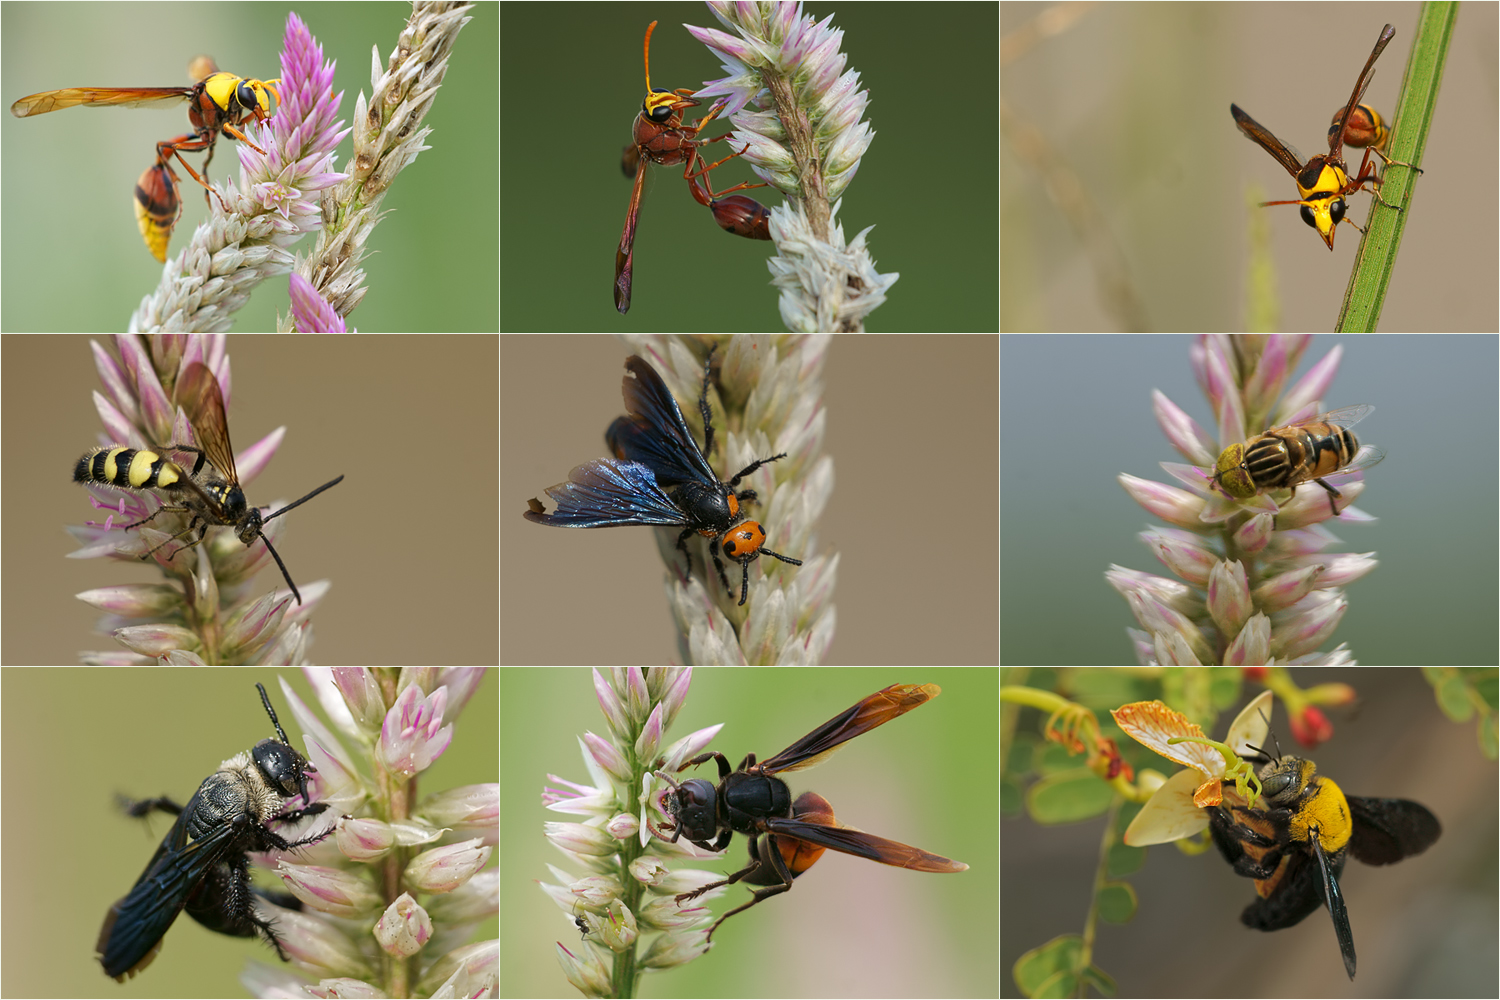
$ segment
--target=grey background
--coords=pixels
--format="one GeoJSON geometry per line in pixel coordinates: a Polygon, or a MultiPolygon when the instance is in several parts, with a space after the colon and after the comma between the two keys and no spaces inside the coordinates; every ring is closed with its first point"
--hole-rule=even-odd
{"type": "MultiPolygon", "coordinates": [[[[1124,600],[1103,579],[1109,564],[1171,575],[1135,536],[1148,525],[1161,525],[1127,495],[1115,479],[1120,473],[1167,482],[1159,463],[1186,461],[1168,445],[1151,413],[1151,391],[1158,388],[1212,433],[1215,423],[1189,369],[1189,337],[1002,336],[1001,451],[1002,664],[1121,664],[1135,661],[1123,629],[1137,625],[1124,600]]],[[[1497,341],[1494,336],[1347,335],[1313,340],[1291,382],[1340,343],[1345,357],[1326,399],[1327,409],[1366,402],[1377,407],[1356,429],[1360,439],[1384,446],[1388,457],[1369,472],[1358,506],[1380,519],[1372,525],[1330,525],[1343,544],[1337,551],[1376,553],[1381,565],[1345,590],[1351,606],[1325,650],[1347,641],[1362,664],[1483,664],[1496,662],[1496,503],[1497,341]]]]}

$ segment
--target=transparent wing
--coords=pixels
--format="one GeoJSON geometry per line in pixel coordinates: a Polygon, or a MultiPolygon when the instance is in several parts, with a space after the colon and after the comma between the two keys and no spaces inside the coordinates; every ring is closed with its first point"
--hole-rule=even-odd
{"type": "Polygon", "coordinates": [[[1385,450],[1375,445],[1367,444],[1361,446],[1354,459],[1346,466],[1337,470],[1333,475],[1340,475],[1367,469],[1377,464],[1386,457],[1385,450]]]}
{"type": "Polygon", "coordinates": [[[1353,426],[1370,414],[1376,408],[1370,404],[1359,404],[1337,409],[1312,417],[1308,422],[1327,422],[1347,429],[1353,426]]]}

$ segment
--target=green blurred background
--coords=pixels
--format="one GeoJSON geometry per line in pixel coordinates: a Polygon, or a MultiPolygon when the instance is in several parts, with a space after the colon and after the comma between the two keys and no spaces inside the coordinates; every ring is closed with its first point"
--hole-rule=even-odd
{"type": "MultiPolygon", "coordinates": [[[[154,144],[188,131],[184,102],[155,108],[72,108],[25,120],[3,114],[3,329],[11,332],[123,330],[140,301],[160,280],[161,268],[146,249],[135,224],[132,191],[137,177],[153,162],[154,144]]],[[[424,125],[433,129],[419,158],[399,175],[380,208],[388,213],[372,234],[364,267],[370,292],[349,320],[363,332],[495,330],[498,209],[494,162],[496,151],[497,8],[478,4],[456,44],[445,82],[424,125]]],[[[0,68],[5,105],[31,93],[73,87],[187,86],[186,65],[198,53],[211,54],[224,70],[259,78],[276,77],[287,14],[295,10],[337,66],[333,90],[344,94],[338,117],[348,126],[360,89],[369,97],[373,45],[383,67],[411,10],[406,5],[368,3],[254,4],[232,8],[165,3],[6,4],[0,10],[0,68]]],[[[277,312],[289,313],[286,276],[267,282],[236,317],[236,331],[273,331],[277,312]]],[[[209,211],[200,189],[182,169],[184,210],[168,250],[169,259],[180,252],[209,211]]],[[[239,177],[236,142],[219,143],[210,178],[239,177]]],[[[353,141],[347,136],[336,150],[336,169],[346,167],[353,141]]],[[[291,249],[305,256],[314,239],[306,236],[291,249]]],[[[188,160],[200,169],[204,156],[190,153],[188,160]]]]}
{"type": "MultiPolygon", "coordinates": [[[[841,823],[967,862],[969,871],[946,875],[919,874],[829,852],[787,892],[733,918],[718,931],[708,955],[644,979],[641,996],[994,997],[997,993],[997,792],[993,774],[998,748],[998,672],[992,668],[700,668],[694,671],[691,692],[665,740],[671,743],[702,727],[725,724],[713,747],[737,765],[747,752],[772,755],[853,703],[893,683],[938,683],[944,691],[934,702],[856,739],[817,768],[787,776],[794,794],[815,790],[832,802],[841,823]]],[[[586,732],[607,733],[588,670],[507,668],[502,670],[502,840],[508,877],[502,885],[502,996],[565,996],[573,992],[560,970],[555,948],[581,948],[572,920],[536,884],[555,881],[547,865],[586,875],[543,838],[544,822],[578,822],[582,817],[543,808],[543,787],[560,787],[548,774],[587,785],[579,741],[586,732]]],[[[723,862],[704,861],[690,866],[729,872],[744,865],[746,838],[736,835],[723,862]]],[[[719,915],[749,898],[744,889],[733,887],[711,906],[719,915]]]]}
{"type": "MultiPolygon", "coordinates": [[[[648,23],[660,21],[652,39],[652,85],[663,88],[698,88],[725,75],[718,61],[681,26],[685,23],[727,31],[702,3],[503,4],[502,142],[504,329],[582,331],[783,330],[766,263],[773,245],[726,235],[684,189],[680,168],[654,167],[647,184],[635,247],[635,284],[632,310],[621,318],[612,303],[614,258],[632,189],[618,167],[645,89],[641,47],[648,23]]],[[[993,111],[997,72],[997,9],[988,4],[857,4],[806,8],[808,14],[846,32],[842,48],[871,101],[866,118],[877,133],[838,214],[847,240],[873,224],[868,241],[879,271],[901,273],[886,303],[869,318],[872,331],[968,331],[997,329],[997,146],[993,111]]],[[[714,172],[716,188],[755,178],[749,167],[732,161],[714,172]]],[[[781,204],[782,195],[764,187],[749,194],[768,205],[781,204]]],[[[728,130],[713,123],[710,135],[728,130]]]]}
{"type": "MultiPolygon", "coordinates": [[[[289,739],[302,752],[303,736],[277,680],[284,677],[303,701],[313,705],[312,689],[298,670],[263,668],[8,668],[0,672],[3,748],[8,764],[7,793],[24,805],[7,826],[3,910],[10,915],[3,938],[1,991],[7,996],[225,997],[247,995],[237,976],[252,960],[285,969],[268,946],[209,932],[190,918],[180,918],[167,933],[163,949],[150,967],[122,986],[108,980],[92,955],[98,931],[108,907],[128,892],[170,827],[170,818],[157,813],[148,823],[121,815],[113,799],[117,793],[136,798],[167,795],[183,803],[223,760],[275,735],[253,684],[263,683],[289,739]]],[[[496,683],[487,677],[456,719],[454,741],[444,756],[422,775],[419,794],[495,780],[496,683]]],[[[493,919],[478,931],[475,941],[496,936],[493,919]]],[[[346,752],[359,752],[351,741],[340,735],[346,752]]]]}

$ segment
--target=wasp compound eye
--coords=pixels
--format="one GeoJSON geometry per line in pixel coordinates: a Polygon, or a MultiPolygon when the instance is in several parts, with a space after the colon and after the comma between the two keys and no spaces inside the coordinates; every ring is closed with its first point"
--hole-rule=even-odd
{"type": "Polygon", "coordinates": [[[677,402],[656,370],[637,355],[627,358],[623,391],[627,414],[616,419],[605,432],[606,443],[613,457],[596,459],[572,470],[568,480],[544,491],[557,505],[550,515],[538,499],[529,499],[525,519],[549,526],[589,528],[634,525],[681,527],[675,548],[682,552],[688,577],[692,572],[692,559],[685,543],[696,534],[713,539],[708,550],[727,595],[734,597],[718,551],[742,564],[741,606],[748,597],[749,564],[761,552],[794,566],[803,562],[765,549],[766,534],[759,523],[745,520],[745,509],[758,501],[756,491],[735,487],[763,466],[787,457],[784,452],[756,461],[722,482],[705,457],[713,451],[714,428],[707,398],[713,352],[712,348],[705,362],[699,405],[704,425],[704,446],[700,449],[687,426],[677,402]]]}

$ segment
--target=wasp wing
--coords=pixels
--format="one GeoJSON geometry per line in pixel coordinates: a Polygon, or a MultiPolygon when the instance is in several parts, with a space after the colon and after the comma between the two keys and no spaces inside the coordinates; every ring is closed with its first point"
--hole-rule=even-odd
{"type": "Polygon", "coordinates": [[[199,446],[204,452],[209,462],[231,483],[238,483],[233,453],[228,432],[224,401],[218,380],[212,371],[200,362],[194,362],[186,368],[177,385],[177,400],[182,405],[191,424],[199,446]]]}
{"type": "Polygon", "coordinates": [[[120,980],[139,971],[153,959],[163,937],[184,907],[191,892],[222,856],[238,833],[233,824],[222,824],[204,838],[188,843],[185,816],[194,814],[197,793],[179,817],[129,894],[112,906],[101,929],[96,950],[107,974],[120,980]]]}
{"type": "Polygon", "coordinates": [[[936,873],[967,871],[967,864],[936,855],[914,847],[852,829],[805,822],[796,819],[773,817],[765,821],[766,829],[772,833],[790,837],[830,849],[885,864],[912,870],[936,873]]]}
{"type": "Polygon", "coordinates": [[[686,517],[659,488],[654,472],[644,464],[605,458],[592,461],[572,469],[568,481],[547,488],[545,492],[558,505],[553,513],[547,514],[537,500],[528,501],[532,508],[524,513],[527,520],[546,525],[581,528],[632,525],[680,526],[688,524],[686,517]]]}
{"type": "Polygon", "coordinates": [[[164,88],[72,88],[50,91],[27,96],[15,101],[10,112],[17,117],[28,117],[77,106],[100,106],[139,107],[170,100],[184,100],[191,94],[193,87],[168,87],[164,88]]]}
{"type": "Polygon", "coordinates": [[[1296,149],[1281,141],[1236,105],[1231,104],[1231,113],[1238,127],[1243,134],[1273,156],[1294,178],[1298,176],[1303,168],[1304,162],[1296,149]]]}
{"type": "Polygon", "coordinates": [[[917,707],[940,694],[941,688],[934,684],[919,685],[893,685],[867,697],[814,730],[774,756],[753,766],[750,770],[763,774],[805,769],[819,763],[844,743],[917,707]]]}
{"type": "Polygon", "coordinates": [[[1394,27],[1390,24],[1385,24],[1354,87],[1350,100],[1337,117],[1339,128],[1336,135],[1330,128],[1329,143],[1331,156],[1338,157],[1342,151],[1344,127],[1350,116],[1361,100],[1374,74],[1374,63],[1394,36],[1394,27]]]}
{"type": "Polygon", "coordinates": [[[690,433],[676,401],[657,371],[640,357],[632,356],[625,361],[628,374],[624,377],[622,388],[628,416],[617,418],[606,433],[607,443],[617,457],[646,465],[655,473],[657,482],[664,488],[691,481],[718,483],[718,478],[690,433]]]}

